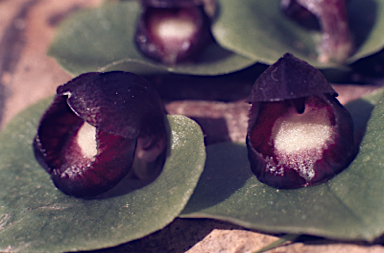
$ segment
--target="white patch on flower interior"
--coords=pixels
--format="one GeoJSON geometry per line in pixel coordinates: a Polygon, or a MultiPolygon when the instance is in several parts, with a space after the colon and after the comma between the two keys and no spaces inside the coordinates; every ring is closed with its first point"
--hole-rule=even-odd
{"type": "Polygon", "coordinates": [[[156,16],[151,19],[151,24],[153,31],[157,36],[165,41],[168,40],[177,40],[181,41],[190,38],[196,31],[196,26],[192,17],[186,13],[181,12],[178,16],[162,15],[156,16]]]}
{"type": "MultiPolygon", "coordinates": [[[[76,165],[72,165],[64,170],[61,174],[61,178],[74,178],[78,176],[82,176],[86,167],[84,167],[76,165]]],[[[59,174],[61,173],[55,172],[55,174],[59,174]]]]}
{"type": "Polygon", "coordinates": [[[89,124],[85,122],[84,123],[80,128],[77,134],[76,141],[81,150],[81,152],[84,157],[91,158],[95,157],[97,154],[96,130],[96,128],[89,124]]]}
{"type": "Polygon", "coordinates": [[[278,119],[275,123],[272,130],[272,137],[274,144],[276,157],[278,161],[277,167],[283,166],[289,169],[293,169],[298,172],[300,176],[309,181],[315,176],[314,165],[318,160],[322,159],[324,151],[328,148],[328,144],[332,138],[333,129],[327,113],[327,108],[313,108],[307,107],[304,113],[299,114],[293,106],[286,115],[278,119]]]}
{"type": "Polygon", "coordinates": [[[323,157],[323,151],[318,149],[312,149],[310,150],[302,150],[299,152],[293,154],[277,153],[277,158],[279,161],[278,167],[284,165],[287,169],[292,169],[298,172],[300,176],[304,178],[306,181],[310,181],[315,175],[314,164],[323,157]]]}
{"type": "Polygon", "coordinates": [[[309,108],[302,114],[297,113],[295,108],[291,107],[289,112],[284,116],[278,119],[274,125],[272,131],[272,137],[274,141],[275,149],[280,152],[291,153],[297,152],[304,149],[322,149],[326,141],[330,139],[333,131],[330,121],[328,117],[326,108],[314,109],[309,108]]]}
{"type": "Polygon", "coordinates": [[[271,173],[275,175],[283,176],[284,175],[284,171],[283,167],[278,167],[275,163],[273,159],[273,157],[267,157],[265,158],[266,164],[266,170],[271,173]]]}

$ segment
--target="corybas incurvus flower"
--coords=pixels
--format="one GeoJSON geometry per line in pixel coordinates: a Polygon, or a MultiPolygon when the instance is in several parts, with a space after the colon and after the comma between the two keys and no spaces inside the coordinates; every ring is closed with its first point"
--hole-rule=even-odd
{"type": "Polygon", "coordinates": [[[162,62],[166,64],[175,64],[181,61],[186,61],[193,60],[200,52],[210,39],[210,20],[204,10],[204,4],[202,0],[141,0],[143,11],[137,25],[135,40],[137,46],[142,53],[148,57],[162,62]]]}
{"type": "Polygon", "coordinates": [[[78,197],[91,197],[107,191],[113,187],[132,170],[132,165],[136,159],[150,163],[154,161],[165,151],[167,144],[166,121],[165,110],[160,98],[150,83],[141,77],[131,73],[117,71],[104,73],[86,73],[58,87],[57,92],[52,103],[42,117],[33,144],[35,155],[38,161],[50,175],[56,187],[66,194],[78,197]]]}
{"type": "Polygon", "coordinates": [[[318,47],[319,55],[318,60],[325,63],[326,62],[333,61],[339,63],[344,63],[346,59],[350,56],[354,48],[352,38],[349,29],[347,11],[346,0],[281,0],[281,7],[284,13],[291,18],[301,23],[305,23],[306,27],[310,24],[312,28],[314,25],[314,17],[316,17],[322,32],[322,39],[318,47]]]}
{"type": "Polygon", "coordinates": [[[278,188],[294,188],[311,185],[326,181],[347,167],[356,154],[353,135],[353,123],[348,111],[338,102],[336,93],[320,71],[290,54],[286,54],[270,67],[256,80],[248,101],[251,105],[249,116],[249,123],[246,142],[252,170],[259,180],[268,185],[278,188]]]}

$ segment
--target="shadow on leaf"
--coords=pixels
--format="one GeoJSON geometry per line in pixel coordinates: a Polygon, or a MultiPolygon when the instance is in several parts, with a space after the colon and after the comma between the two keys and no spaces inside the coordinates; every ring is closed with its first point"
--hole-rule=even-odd
{"type": "Polygon", "coordinates": [[[364,1],[351,1],[348,7],[348,11],[350,28],[354,38],[355,43],[355,47],[358,48],[367,40],[372,30],[377,18],[377,11],[378,7],[376,2],[371,0],[364,1]]]}
{"type": "Polygon", "coordinates": [[[243,145],[232,143],[221,143],[213,145],[207,147],[207,158],[204,171],[201,176],[200,180],[189,202],[183,211],[183,214],[193,213],[214,206],[228,198],[245,184],[249,177],[253,176],[249,166],[246,147],[243,145]]]}
{"type": "Polygon", "coordinates": [[[345,105],[345,107],[349,112],[351,115],[353,121],[354,127],[354,137],[356,145],[359,145],[364,135],[365,135],[367,123],[371,115],[372,110],[374,109],[374,105],[368,102],[363,99],[358,99],[352,101],[345,105]]]}

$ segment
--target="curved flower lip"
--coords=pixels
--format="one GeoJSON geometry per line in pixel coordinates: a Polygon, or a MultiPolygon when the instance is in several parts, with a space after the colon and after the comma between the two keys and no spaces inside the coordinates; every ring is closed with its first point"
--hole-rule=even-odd
{"type": "Polygon", "coordinates": [[[164,150],[167,142],[167,136],[165,122],[165,110],[160,98],[150,84],[144,79],[134,74],[119,71],[104,73],[90,73],[84,74],[58,87],[54,100],[41,119],[33,145],[36,159],[46,170],[50,174],[55,185],[66,194],[78,197],[91,197],[107,191],[113,187],[130,172],[137,152],[137,143],[139,139],[141,149],[150,151],[158,146],[164,150]],[[87,123],[94,129],[97,153],[91,157],[84,155],[77,138],[81,128],[87,123]]]}
{"type": "Polygon", "coordinates": [[[251,169],[260,181],[272,187],[286,189],[314,185],[326,181],[347,167],[357,153],[357,149],[354,144],[352,119],[348,112],[336,99],[337,94],[318,70],[290,54],[286,54],[262,74],[255,83],[248,101],[252,104],[249,113],[249,122],[246,142],[248,150],[248,155],[251,165],[251,169]]]}

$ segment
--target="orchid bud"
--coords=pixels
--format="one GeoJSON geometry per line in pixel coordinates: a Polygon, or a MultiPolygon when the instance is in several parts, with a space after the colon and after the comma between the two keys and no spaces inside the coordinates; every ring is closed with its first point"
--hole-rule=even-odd
{"type": "Polygon", "coordinates": [[[203,2],[199,0],[141,0],[143,12],[138,23],[135,38],[136,45],[142,53],[148,57],[162,62],[166,64],[175,64],[181,61],[185,61],[192,60],[202,49],[208,41],[210,37],[210,22],[204,10],[203,2]]]}

